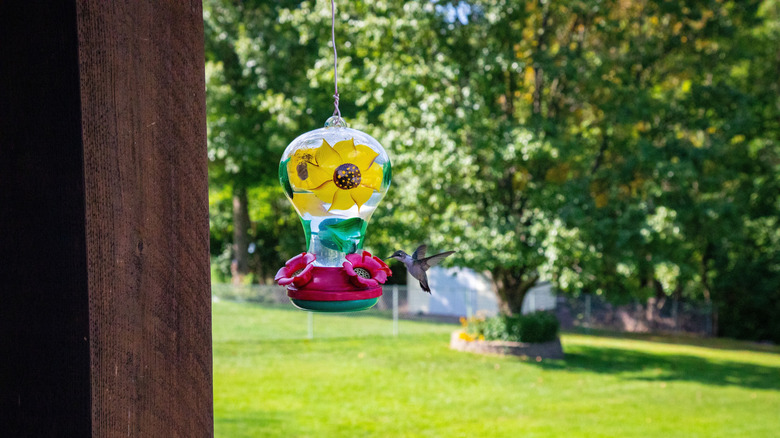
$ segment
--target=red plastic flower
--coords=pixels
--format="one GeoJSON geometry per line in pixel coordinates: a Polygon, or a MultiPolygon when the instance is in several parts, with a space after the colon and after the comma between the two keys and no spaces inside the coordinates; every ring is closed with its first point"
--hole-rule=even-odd
{"type": "Polygon", "coordinates": [[[347,261],[342,264],[351,281],[356,287],[363,287],[374,288],[381,284],[385,283],[387,277],[392,275],[391,271],[385,263],[380,259],[371,255],[368,251],[363,251],[362,254],[350,254],[346,255],[347,261]]]}
{"type": "Polygon", "coordinates": [[[314,254],[304,252],[292,258],[286,262],[285,266],[280,269],[273,279],[280,285],[285,286],[292,284],[296,287],[301,287],[312,281],[312,276],[313,262],[317,259],[314,254]]]}

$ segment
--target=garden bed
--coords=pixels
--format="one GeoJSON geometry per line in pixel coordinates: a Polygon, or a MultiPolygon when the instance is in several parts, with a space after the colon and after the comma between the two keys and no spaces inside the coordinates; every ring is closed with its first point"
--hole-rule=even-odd
{"type": "Polygon", "coordinates": [[[564,355],[559,337],[552,341],[540,343],[527,343],[495,340],[493,341],[474,339],[476,340],[468,340],[468,335],[464,336],[465,332],[458,330],[451,334],[450,348],[455,350],[483,354],[494,354],[505,355],[526,356],[531,358],[554,359],[563,359],[564,355]]]}

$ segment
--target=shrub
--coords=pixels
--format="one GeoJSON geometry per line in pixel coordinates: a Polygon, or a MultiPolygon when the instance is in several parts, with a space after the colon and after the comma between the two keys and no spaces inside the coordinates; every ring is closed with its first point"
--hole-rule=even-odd
{"type": "Polygon", "coordinates": [[[559,323],[556,317],[552,313],[540,311],[530,314],[511,318],[516,319],[517,329],[508,329],[508,332],[518,331],[520,342],[535,343],[554,341],[557,338],[559,329],[559,323]]]}
{"type": "Polygon", "coordinates": [[[486,340],[511,340],[507,331],[507,326],[505,318],[500,317],[487,318],[481,325],[480,331],[486,340]]]}
{"type": "Polygon", "coordinates": [[[541,311],[526,315],[508,316],[503,315],[489,318],[477,318],[461,319],[465,332],[473,338],[483,338],[487,340],[499,340],[530,343],[538,343],[552,341],[558,337],[559,323],[553,314],[541,311]]]}

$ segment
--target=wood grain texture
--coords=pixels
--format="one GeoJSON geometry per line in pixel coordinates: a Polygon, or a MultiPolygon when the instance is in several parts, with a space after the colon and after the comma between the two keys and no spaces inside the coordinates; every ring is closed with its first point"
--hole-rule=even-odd
{"type": "Polygon", "coordinates": [[[78,1],[77,5],[84,158],[86,229],[90,318],[92,437],[204,437],[213,435],[207,171],[202,10],[199,2],[150,0],[137,2],[78,1]]]}
{"type": "Polygon", "coordinates": [[[213,435],[210,313],[203,34],[200,3],[154,0],[139,2],[34,1],[0,3],[0,286],[0,437],[207,437],[213,435]]]}

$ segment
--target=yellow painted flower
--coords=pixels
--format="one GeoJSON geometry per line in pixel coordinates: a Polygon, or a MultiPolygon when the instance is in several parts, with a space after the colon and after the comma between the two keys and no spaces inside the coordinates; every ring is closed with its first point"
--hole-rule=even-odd
{"type": "Polygon", "coordinates": [[[313,175],[320,170],[316,165],[316,152],[317,148],[301,149],[296,151],[287,163],[287,169],[291,184],[299,189],[310,190],[317,186],[312,186],[312,182],[322,175],[313,175]]]}
{"type": "Polygon", "coordinates": [[[322,202],[312,193],[296,193],[293,198],[292,202],[299,213],[303,214],[307,213],[318,216],[326,215],[327,211],[324,207],[322,202]]]}
{"type": "Polygon", "coordinates": [[[324,139],[320,147],[297,150],[287,164],[290,181],[293,187],[313,192],[318,199],[325,203],[331,204],[329,210],[346,210],[357,204],[359,209],[370,198],[374,191],[379,191],[382,183],[382,166],[374,162],[379,154],[366,145],[355,145],[354,138],[336,143],[332,148],[324,139]]]}

